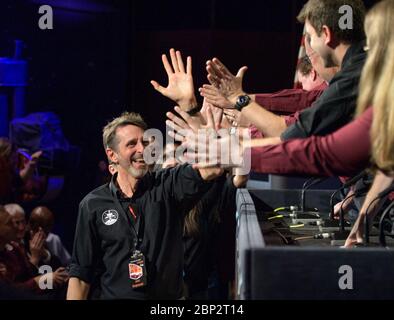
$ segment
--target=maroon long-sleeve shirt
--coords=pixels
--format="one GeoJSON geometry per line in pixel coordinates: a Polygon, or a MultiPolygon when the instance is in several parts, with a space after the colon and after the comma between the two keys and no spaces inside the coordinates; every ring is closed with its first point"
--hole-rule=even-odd
{"type": "Polygon", "coordinates": [[[295,113],[311,106],[321,95],[328,85],[325,82],[311,91],[306,91],[302,89],[286,89],[275,93],[265,94],[255,94],[255,101],[266,109],[272,112],[286,115],[295,113]]]}
{"type": "Polygon", "coordinates": [[[323,137],[313,136],[306,139],[296,139],[287,141],[275,146],[261,147],[252,149],[252,171],[264,173],[283,174],[314,175],[319,176],[335,176],[339,175],[348,176],[359,172],[368,166],[370,158],[370,129],[372,122],[373,113],[372,108],[368,108],[360,117],[333,133],[323,137]]]}
{"type": "MultiPolygon", "coordinates": [[[[286,89],[275,93],[267,94],[255,94],[255,101],[267,110],[277,114],[283,115],[287,126],[290,126],[298,120],[300,112],[306,108],[310,107],[321,95],[328,86],[325,82],[311,91],[307,91],[302,89],[286,89]]],[[[252,138],[263,138],[263,135],[253,124],[250,128],[252,138]]]]}

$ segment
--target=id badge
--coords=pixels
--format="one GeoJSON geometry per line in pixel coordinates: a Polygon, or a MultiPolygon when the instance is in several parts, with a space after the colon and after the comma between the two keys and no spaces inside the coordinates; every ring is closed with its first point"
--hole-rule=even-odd
{"type": "Polygon", "coordinates": [[[145,286],[147,281],[147,275],[145,263],[145,258],[142,252],[138,251],[134,251],[134,252],[130,259],[129,264],[129,277],[131,281],[132,288],[139,288],[145,286]]]}

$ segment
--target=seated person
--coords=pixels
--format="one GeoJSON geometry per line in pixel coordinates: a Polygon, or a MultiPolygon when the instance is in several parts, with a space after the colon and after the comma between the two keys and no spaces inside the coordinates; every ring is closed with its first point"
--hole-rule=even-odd
{"type": "Polygon", "coordinates": [[[40,289],[40,284],[46,284],[50,280],[55,288],[61,281],[62,283],[65,276],[62,272],[58,270],[52,273],[46,273],[42,275],[39,275],[33,265],[29,263],[24,251],[18,243],[14,242],[17,240],[15,227],[11,215],[0,205],[0,281],[23,289],[33,293],[40,294],[45,293],[45,291],[40,289]]]}
{"type": "Polygon", "coordinates": [[[13,222],[17,231],[16,235],[17,239],[17,242],[23,245],[24,247],[24,239],[26,234],[27,226],[26,217],[24,209],[18,204],[14,203],[10,203],[12,204],[6,204],[4,207],[7,212],[12,216],[13,222]]]}
{"type": "Polygon", "coordinates": [[[71,257],[68,251],[63,245],[61,240],[59,236],[51,232],[53,228],[55,220],[52,211],[47,208],[48,207],[40,206],[32,210],[29,221],[29,225],[30,229],[33,233],[37,233],[41,229],[44,233],[46,237],[45,242],[45,246],[48,251],[53,258],[58,260],[60,266],[68,266],[71,261],[71,257]]]}

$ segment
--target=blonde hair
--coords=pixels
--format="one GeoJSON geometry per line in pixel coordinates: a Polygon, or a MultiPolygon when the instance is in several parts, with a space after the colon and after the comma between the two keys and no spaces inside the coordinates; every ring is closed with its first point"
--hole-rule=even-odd
{"type": "Polygon", "coordinates": [[[369,49],[366,63],[363,70],[360,82],[360,91],[357,108],[357,115],[359,115],[372,105],[374,109],[373,121],[371,130],[372,152],[372,159],[375,165],[382,171],[390,174],[394,173],[394,31],[394,0],[384,0],[375,5],[368,13],[365,22],[365,28],[367,36],[369,49]]]}
{"type": "Polygon", "coordinates": [[[121,116],[114,119],[106,125],[103,129],[103,141],[104,149],[110,148],[113,150],[117,150],[118,141],[116,137],[116,129],[129,125],[133,125],[141,128],[146,131],[147,126],[140,114],[131,112],[124,112],[121,116]]]}

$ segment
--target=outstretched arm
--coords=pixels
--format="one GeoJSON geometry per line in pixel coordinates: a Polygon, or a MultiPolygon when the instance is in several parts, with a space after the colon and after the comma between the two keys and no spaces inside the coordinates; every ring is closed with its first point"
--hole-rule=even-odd
{"type": "MultiPolygon", "coordinates": [[[[235,76],[221,63],[219,59],[215,58],[207,63],[208,79],[212,85],[205,85],[199,89],[200,93],[208,102],[217,107],[230,109],[234,107],[239,96],[246,94],[242,87],[242,83],[247,67],[242,67],[235,76]]],[[[242,115],[248,120],[256,126],[259,130],[263,132],[265,137],[279,137],[287,128],[285,120],[281,117],[274,114],[268,111],[254,101],[252,100],[248,105],[242,109],[242,115]]]]}
{"type": "Polygon", "coordinates": [[[364,220],[367,213],[368,215],[368,219],[371,221],[377,213],[380,207],[380,205],[384,199],[381,199],[379,203],[379,201],[374,201],[382,191],[386,189],[393,183],[394,179],[393,177],[389,177],[379,171],[376,175],[372,186],[368,193],[361,209],[358,217],[345,243],[345,247],[351,247],[358,243],[363,243],[364,224],[364,220]],[[368,213],[366,212],[368,209],[368,213]]]}

